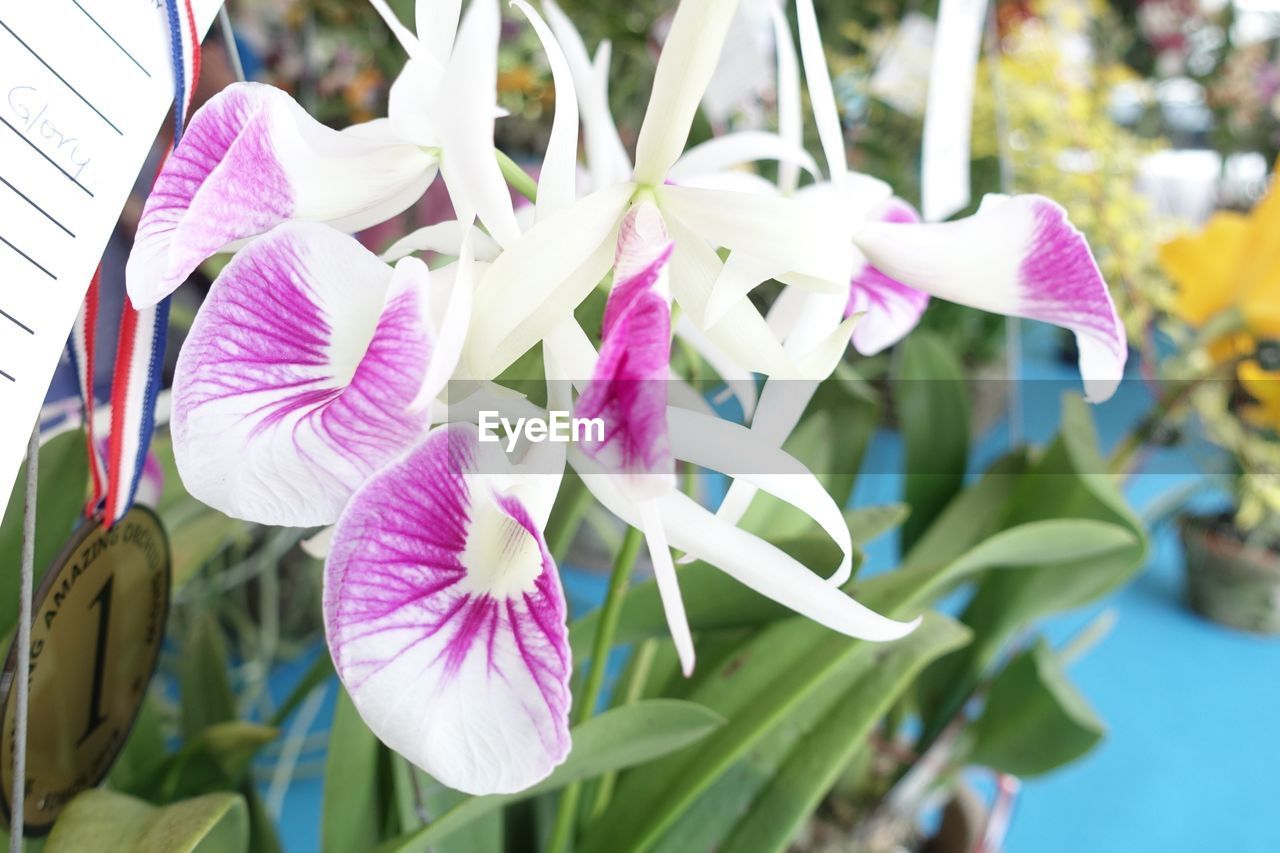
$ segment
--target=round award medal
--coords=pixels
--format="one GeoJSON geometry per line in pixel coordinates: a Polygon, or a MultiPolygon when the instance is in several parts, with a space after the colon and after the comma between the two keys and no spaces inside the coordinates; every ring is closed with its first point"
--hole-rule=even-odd
{"type": "MultiPolygon", "coordinates": [[[[108,772],[131,730],[157,663],[168,612],[171,562],[168,540],[157,516],[150,510],[136,505],[109,531],[97,519],[83,524],[46,574],[34,597],[30,653],[30,682],[25,791],[25,828],[28,835],[47,833],[62,808],[79,792],[97,785],[108,772]]],[[[8,821],[13,788],[17,646],[13,643],[0,682],[0,707],[3,711],[0,745],[0,804],[8,821]]]]}

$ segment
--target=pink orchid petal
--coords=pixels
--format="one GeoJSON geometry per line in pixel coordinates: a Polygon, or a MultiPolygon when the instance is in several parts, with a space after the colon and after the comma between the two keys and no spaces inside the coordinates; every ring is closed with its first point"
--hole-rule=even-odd
{"type": "Polygon", "coordinates": [[[363,719],[384,743],[449,787],[476,795],[517,792],[542,780],[569,754],[570,660],[563,593],[543,536],[518,498],[494,491],[477,471],[475,428],[456,424],[433,432],[421,445],[371,478],[355,495],[339,522],[326,566],[324,604],[327,638],[337,671],[363,719]]]}
{"type": "Polygon", "coordinates": [[[670,358],[671,313],[668,298],[667,270],[674,247],[656,205],[645,201],[630,208],[620,228],[614,267],[615,282],[605,307],[602,345],[591,381],[578,400],[576,415],[583,418],[600,418],[604,424],[604,441],[584,441],[584,452],[611,473],[624,475],[634,499],[664,493],[673,484],[674,466],[666,424],[667,386],[670,358]]]}
{"type": "Polygon", "coordinates": [[[1126,336],[1105,283],[1083,235],[1068,221],[1063,208],[1045,197],[1033,195],[989,195],[973,216],[952,222],[931,224],[870,223],[855,236],[855,242],[873,265],[888,277],[937,297],[995,313],[1053,323],[1074,332],[1080,352],[1080,368],[1088,400],[1097,402],[1109,398],[1121,379],[1128,351],[1126,336]]]}
{"type": "Polygon", "coordinates": [[[289,218],[322,221],[352,231],[373,225],[403,210],[419,197],[435,175],[435,158],[417,146],[395,139],[385,121],[338,132],[319,124],[285,93],[267,85],[244,83],[225,88],[194,115],[179,145],[166,161],[145,206],[126,271],[128,293],[137,307],[151,306],[173,291],[204,259],[238,241],[262,234],[289,218]]]}
{"type": "Polygon", "coordinates": [[[333,523],[350,495],[370,474],[413,444],[427,426],[428,412],[409,407],[422,388],[434,342],[425,304],[428,270],[420,260],[404,259],[392,270],[348,236],[314,223],[291,223],[279,227],[237,254],[213,285],[183,347],[175,373],[172,424],[175,458],[190,494],[230,515],[262,523],[303,527],[333,523]]]}
{"type": "MultiPolygon", "coordinates": [[[[859,353],[868,356],[877,354],[901,340],[917,325],[929,302],[929,296],[886,275],[868,262],[851,280],[849,298],[844,315],[863,314],[853,331],[852,342],[859,353]]],[[[890,199],[875,216],[881,222],[916,223],[920,221],[919,215],[910,205],[899,199],[890,199]]]]}

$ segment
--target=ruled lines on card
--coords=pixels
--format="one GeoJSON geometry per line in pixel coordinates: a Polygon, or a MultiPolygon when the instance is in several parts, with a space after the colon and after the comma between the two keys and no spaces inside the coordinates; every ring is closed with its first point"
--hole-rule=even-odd
{"type": "MultiPolygon", "coordinates": [[[[42,0],[38,3],[0,3],[0,495],[9,494],[26,443],[91,277],[171,103],[174,91],[167,16],[152,0],[42,0]]],[[[202,34],[214,19],[220,0],[194,0],[197,26],[202,34]]]]}

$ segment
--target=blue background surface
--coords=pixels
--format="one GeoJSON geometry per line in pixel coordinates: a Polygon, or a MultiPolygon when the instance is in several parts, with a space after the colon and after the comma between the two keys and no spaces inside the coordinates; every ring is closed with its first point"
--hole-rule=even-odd
{"type": "MultiPolygon", "coordinates": [[[[1070,674],[1109,727],[1108,739],[1085,759],[1046,778],[1023,783],[1005,848],[1012,853],[1104,853],[1280,850],[1280,823],[1274,812],[1280,792],[1280,641],[1223,629],[1192,614],[1183,603],[1180,545],[1168,523],[1156,527],[1150,561],[1133,583],[1098,605],[1050,620],[1045,633],[1059,646],[1107,609],[1118,616],[1110,634],[1071,667],[1070,674]]],[[[1074,367],[1058,362],[1054,333],[1043,328],[1027,328],[1021,370],[1025,381],[1020,409],[1024,434],[1034,442],[1050,438],[1058,423],[1060,391],[1076,382],[1074,367]]],[[[315,776],[294,780],[283,801],[282,836],[290,853],[318,850],[322,780],[315,776]]],[[[1132,479],[1126,490],[1137,511],[1151,510],[1161,497],[1200,481],[1186,449],[1156,453],[1147,472],[1132,479]]],[[[1149,399],[1128,382],[1123,393],[1094,412],[1105,446],[1115,442],[1145,409],[1149,399]]],[[[902,481],[896,475],[876,474],[859,478],[854,504],[871,505],[900,500],[902,481]]],[[[603,578],[567,568],[563,576],[575,613],[589,609],[603,592],[603,578]]],[[[974,453],[976,470],[1009,446],[1008,422],[1001,422],[979,441],[974,453]]],[[[895,434],[883,430],[872,443],[876,471],[893,470],[902,450],[895,434]]],[[[871,544],[864,573],[884,571],[895,565],[897,544],[892,533],[871,544]]],[[[307,660],[283,668],[272,684],[280,699],[306,668],[307,660]]],[[[327,729],[334,692],[332,685],[312,730],[327,729]]],[[[1202,507],[1222,502],[1205,487],[1196,500],[1202,507]]]]}

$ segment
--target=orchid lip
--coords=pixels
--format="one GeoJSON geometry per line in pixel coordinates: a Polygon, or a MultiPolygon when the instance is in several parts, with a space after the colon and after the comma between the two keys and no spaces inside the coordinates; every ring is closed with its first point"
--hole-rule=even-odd
{"type": "Polygon", "coordinates": [[[324,599],[326,633],[336,669],[361,715],[377,737],[447,786],[476,795],[521,791],[546,777],[569,753],[570,662],[564,596],[542,532],[522,500],[488,475],[476,475],[477,447],[472,432],[457,425],[438,429],[406,455],[377,473],[354,495],[336,529],[326,567],[324,599]]]}

